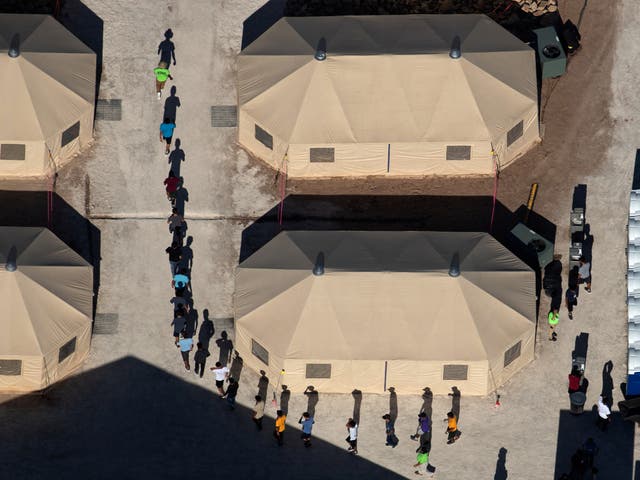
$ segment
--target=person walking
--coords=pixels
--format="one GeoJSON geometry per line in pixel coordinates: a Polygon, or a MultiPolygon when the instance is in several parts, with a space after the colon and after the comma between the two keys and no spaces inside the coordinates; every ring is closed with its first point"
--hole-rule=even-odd
{"type": "Polygon", "coordinates": [[[591,293],[591,284],[592,280],[591,273],[591,263],[586,261],[586,259],[583,255],[579,260],[578,281],[579,284],[585,284],[585,289],[587,293],[591,293]]]}
{"type": "Polygon", "coordinates": [[[184,334],[179,341],[179,347],[184,364],[186,370],[190,370],[189,357],[190,352],[193,350],[193,339],[190,337],[184,337],[184,334]]]}
{"type": "Polygon", "coordinates": [[[566,290],[565,297],[565,301],[568,312],[568,317],[570,320],[573,319],[573,310],[576,305],[577,307],[577,292],[570,287],[566,290]]]}
{"type": "Polygon", "coordinates": [[[549,341],[557,341],[557,333],[555,330],[559,322],[559,312],[552,310],[550,310],[548,314],[549,334],[549,341]]]}
{"type": "Polygon", "coordinates": [[[311,437],[312,427],[314,423],[314,419],[308,412],[304,412],[301,416],[298,423],[301,424],[302,428],[301,438],[303,441],[305,448],[311,447],[311,437]]]}
{"type": "Polygon", "coordinates": [[[171,215],[167,218],[167,223],[169,226],[169,232],[182,238],[184,235],[184,231],[182,230],[185,224],[185,221],[183,216],[179,214],[178,210],[173,206],[171,215]]]}
{"type": "Polygon", "coordinates": [[[278,446],[283,446],[283,437],[285,429],[286,416],[282,410],[277,410],[275,423],[274,436],[276,438],[278,446]]]}
{"type": "Polygon", "coordinates": [[[394,422],[390,414],[386,414],[381,417],[385,422],[386,441],[385,445],[394,448],[398,445],[399,441],[395,433],[394,422]]]}
{"type": "Polygon", "coordinates": [[[154,73],[156,81],[156,90],[157,98],[160,99],[162,95],[162,91],[168,78],[169,79],[173,80],[168,67],[168,63],[164,61],[160,61],[158,65],[159,66],[154,69],[154,73]]]}
{"type": "Polygon", "coordinates": [[[174,131],[176,127],[175,123],[171,122],[169,118],[165,116],[163,123],[161,123],[159,128],[160,132],[160,142],[166,142],[165,152],[165,156],[169,154],[172,138],[174,131]]]}
{"type": "Polygon", "coordinates": [[[237,393],[239,386],[238,382],[232,377],[228,377],[229,384],[226,391],[223,396],[227,398],[227,401],[231,410],[235,410],[235,405],[237,393]]]}
{"type": "Polygon", "coordinates": [[[458,429],[457,424],[457,419],[454,413],[451,411],[447,413],[447,419],[443,420],[449,423],[445,432],[448,436],[447,444],[452,444],[459,439],[461,433],[458,429]]]}
{"type": "Polygon", "coordinates": [[[224,381],[228,378],[229,374],[229,367],[223,366],[220,362],[216,362],[215,367],[211,367],[210,370],[214,371],[215,380],[215,384],[218,390],[221,399],[223,397],[225,392],[224,389],[224,381]]]}
{"type": "Polygon", "coordinates": [[[265,406],[265,400],[259,395],[255,395],[255,402],[252,419],[256,426],[258,431],[262,431],[262,422],[264,414],[265,406]]]}
{"type": "Polygon", "coordinates": [[[348,435],[345,440],[349,444],[348,451],[356,456],[358,454],[357,445],[358,425],[353,418],[349,418],[346,424],[347,432],[348,430],[348,435]]]}
{"type": "Polygon", "coordinates": [[[184,330],[186,326],[186,316],[185,311],[183,307],[178,307],[174,312],[174,318],[171,324],[173,327],[173,333],[174,341],[175,345],[179,347],[179,338],[181,334],[184,330]]]}
{"type": "Polygon", "coordinates": [[[422,435],[430,431],[430,422],[428,417],[425,412],[420,412],[418,416],[418,425],[416,429],[416,433],[410,436],[410,439],[415,440],[419,440],[422,435]]]}
{"type": "Polygon", "coordinates": [[[181,268],[174,276],[172,280],[172,287],[174,287],[176,296],[184,296],[184,291],[188,288],[189,282],[189,278],[187,274],[188,272],[186,268],[181,268]]]}
{"type": "Polygon", "coordinates": [[[167,197],[171,204],[173,208],[175,208],[176,196],[181,183],[181,178],[177,177],[172,169],[168,175],[168,176],[164,181],[165,188],[167,197]]]}
{"type": "Polygon", "coordinates": [[[210,356],[210,352],[205,348],[201,342],[197,342],[197,350],[194,356],[194,364],[195,362],[194,372],[197,376],[199,374],[200,378],[204,378],[203,377],[205,371],[206,359],[210,356]]]}
{"type": "Polygon", "coordinates": [[[598,413],[597,426],[602,432],[606,431],[611,420],[610,415],[611,415],[611,411],[608,405],[609,401],[608,397],[599,396],[597,407],[598,413]]]}
{"type": "Polygon", "coordinates": [[[174,241],[170,247],[166,248],[165,252],[169,255],[169,259],[171,274],[173,278],[177,272],[178,266],[181,259],[182,258],[181,253],[182,250],[178,243],[174,241]]]}
{"type": "Polygon", "coordinates": [[[417,475],[425,475],[420,470],[421,466],[425,465],[425,469],[427,473],[433,476],[437,468],[429,464],[429,452],[423,448],[419,448],[416,458],[417,463],[412,466],[417,469],[413,472],[417,475]]]}

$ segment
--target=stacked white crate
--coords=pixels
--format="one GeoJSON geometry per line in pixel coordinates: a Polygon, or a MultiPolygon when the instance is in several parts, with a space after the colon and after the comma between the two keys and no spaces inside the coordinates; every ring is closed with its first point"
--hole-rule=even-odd
{"type": "Polygon", "coordinates": [[[628,269],[627,273],[628,293],[628,374],[640,373],[640,190],[632,190],[630,196],[630,205],[628,227],[628,269]]]}

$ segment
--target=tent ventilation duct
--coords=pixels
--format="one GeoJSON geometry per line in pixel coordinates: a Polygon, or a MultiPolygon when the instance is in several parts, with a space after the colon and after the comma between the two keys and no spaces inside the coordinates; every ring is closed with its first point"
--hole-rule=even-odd
{"type": "Polygon", "coordinates": [[[10,272],[14,272],[17,268],[17,250],[15,246],[12,246],[8,254],[5,269],[10,272]]]}
{"type": "Polygon", "coordinates": [[[461,56],[461,43],[460,38],[459,36],[455,36],[452,42],[451,49],[449,55],[452,59],[459,59],[461,56]]]}
{"type": "Polygon", "coordinates": [[[20,54],[20,38],[19,34],[15,34],[12,38],[8,52],[9,57],[14,58],[18,57],[20,54]]]}
{"type": "Polygon", "coordinates": [[[325,253],[321,252],[317,255],[316,261],[313,268],[313,274],[316,276],[322,276],[324,273],[324,254],[325,253]]]}
{"type": "Polygon", "coordinates": [[[459,254],[455,253],[452,258],[452,259],[449,270],[449,276],[454,277],[458,277],[460,274],[460,267],[459,254]]]}
{"type": "Polygon", "coordinates": [[[314,56],[316,60],[321,61],[325,60],[326,58],[326,42],[325,38],[321,38],[318,43],[318,45],[314,56]]]}

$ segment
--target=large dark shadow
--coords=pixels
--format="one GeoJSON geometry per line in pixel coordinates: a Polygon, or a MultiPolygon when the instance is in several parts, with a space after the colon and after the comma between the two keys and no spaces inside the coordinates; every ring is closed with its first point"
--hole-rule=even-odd
{"type": "Polygon", "coordinates": [[[61,11],[57,19],[69,30],[92,50],[96,55],[96,68],[95,91],[96,103],[98,98],[102,71],[103,53],[103,39],[104,25],[103,20],[99,17],[80,0],[63,0],[61,11]]]}
{"type": "Polygon", "coordinates": [[[268,0],[262,7],[257,10],[243,22],[243,28],[241,48],[243,50],[266,31],[284,15],[286,0],[268,0]]]}
{"type": "Polygon", "coordinates": [[[568,410],[560,410],[556,450],[555,471],[555,478],[559,478],[562,474],[571,472],[571,458],[590,436],[594,439],[599,448],[599,452],[595,459],[594,465],[599,471],[597,478],[602,479],[623,479],[632,478],[633,472],[634,426],[632,422],[624,421],[619,412],[613,412],[611,416],[612,420],[606,433],[601,432],[596,426],[597,411],[587,410],[583,415],[574,415],[568,410]]]}
{"type": "Polygon", "coordinates": [[[51,197],[51,210],[49,214],[48,192],[37,191],[0,191],[0,204],[4,206],[0,210],[0,226],[30,226],[47,227],[86,261],[93,266],[94,297],[93,302],[93,314],[95,315],[100,283],[101,239],[101,234],[99,229],[58,195],[53,193],[51,197]]]}
{"type": "Polygon", "coordinates": [[[494,480],[508,480],[508,472],[506,468],[506,464],[507,448],[501,447],[498,454],[498,458],[496,464],[496,468],[494,476],[494,480]]]}
{"type": "Polygon", "coordinates": [[[349,455],[342,449],[315,437],[312,452],[305,452],[302,443],[297,440],[295,421],[288,424],[284,448],[278,448],[272,436],[274,409],[268,405],[264,431],[258,433],[251,419],[251,409],[238,404],[233,412],[209,390],[183,380],[134,357],[125,358],[63,381],[50,389],[46,396],[24,396],[2,403],[0,407],[0,441],[3,446],[0,452],[0,466],[10,480],[78,479],[169,479],[184,478],[291,479],[303,477],[309,479],[343,478],[364,479],[400,479],[398,475],[361,457],[349,455]]]}

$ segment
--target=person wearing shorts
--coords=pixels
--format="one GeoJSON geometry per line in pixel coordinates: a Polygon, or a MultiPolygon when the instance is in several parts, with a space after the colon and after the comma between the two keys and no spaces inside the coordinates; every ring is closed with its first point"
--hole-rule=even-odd
{"type": "Polygon", "coordinates": [[[583,255],[579,260],[578,281],[579,284],[585,284],[585,289],[587,293],[591,293],[591,265],[589,261],[588,263],[583,255]]]}
{"type": "Polygon", "coordinates": [[[160,99],[162,95],[162,90],[168,78],[169,79],[173,80],[173,78],[170,74],[168,63],[164,61],[158,63],[158,67],[154,69],[154,73],[156,80],[156,90],[157,98],[160,99]]]}
{"type": "Polygon", "coordinates": [[[225,392],[223,387],[225,379],[227,379],[229,375],[229,371],[228,367],[224,366],[219,362],[216,362],[215,367],[212,367],[211,370],[214,371],[215,379],[215,384],[218,390],[221,399],[224,396],[225,392]]]}
{"type": "Polygon", "coordinates": [[[301,424],[302,431],[301,436],[303,443],[306,448],[311,447],[311,439],[312,427],[314,423],[314,419],[312,418],[308,412],[304,412],[301,416],[298,423],[301,424]]]}
{"type": "Polygon", "coordinates": [[[169,154],[173,133],[176,126],[174,123],[172,123],[168,117],[165,117],[163,122],[160,126],[159,131],[160,129],[160,142],[166,142],[165,155],[169,154]]]}

